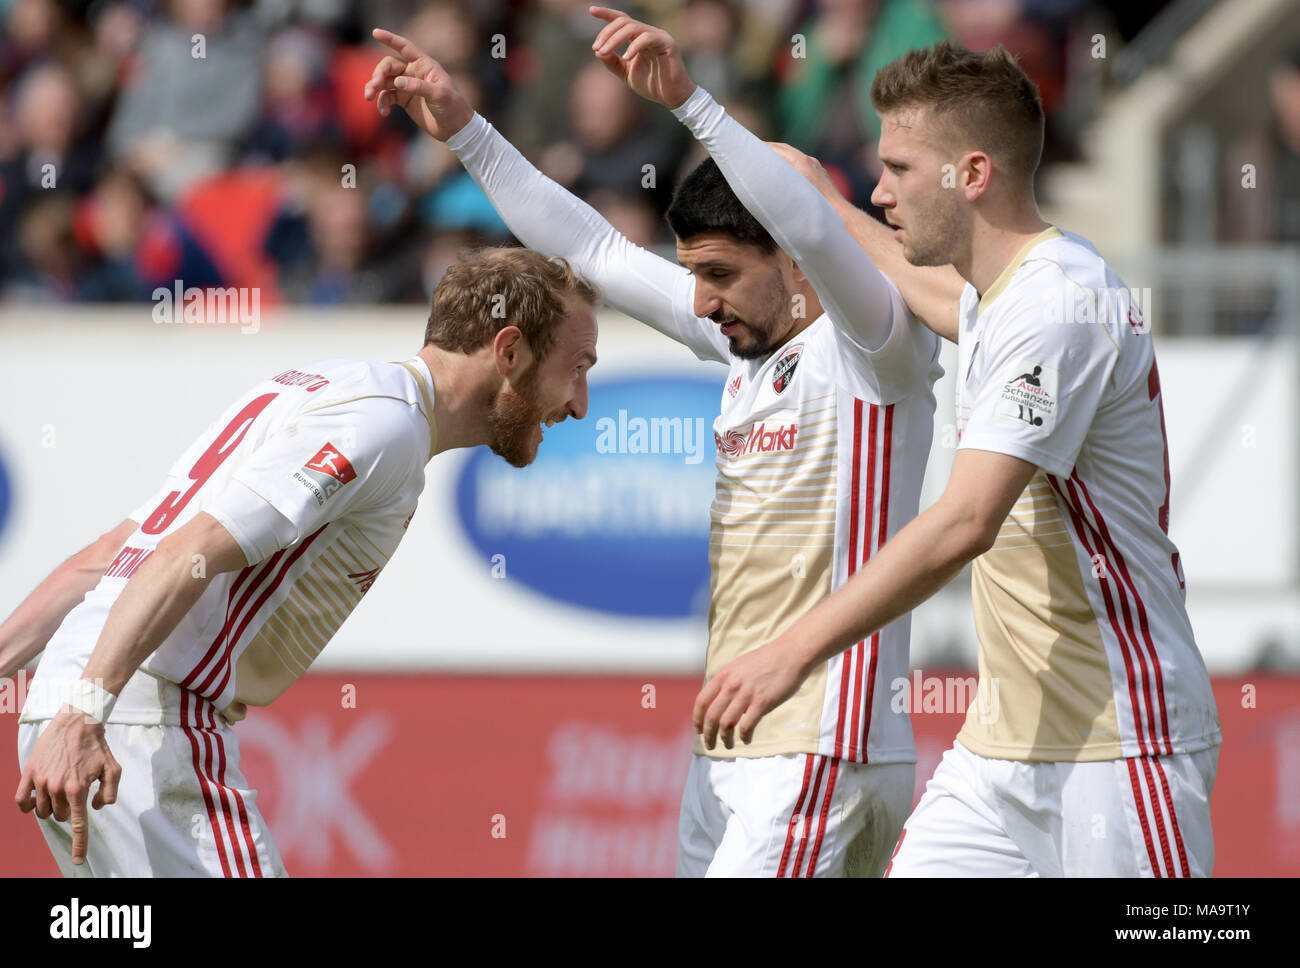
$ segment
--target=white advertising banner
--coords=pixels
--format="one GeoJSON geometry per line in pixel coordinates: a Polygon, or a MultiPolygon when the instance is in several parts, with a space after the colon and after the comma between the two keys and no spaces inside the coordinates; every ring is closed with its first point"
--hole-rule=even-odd
{"type": "MultiPolygon", "coordinates": [[[[608,310],[600,315],[599,364],[591,374],[589,415],[548,430],[536,463],[517,471],[483,448],[445,452],[429,462],[425,493],[401,547],[317,664],[331,667],[695,672],[702,667],[708,604],[708,521],[714,474],[713,418],[717,413],[725,371],[641,325],[608,310]]],[[[58,563],[116,525],[157,487],[174,459],[239,394],[260,379],[329,358],[402,359],[420,349],[426,314],[417,307],[342,311],[298,309],[212,325],[159,321],[149,306],[114,308],[51,305],[0,310],[0,616],[7,616],[58,563]]],[[[1296,359],[1288,353],[1257,360],[1252,344],[1168,342],[1159,348],[1173,471],[1173,536],[1182,549],[1194,622],[1210,665],[1232,671],[1243,662],[1243,644],[1271,634],[1296,637],[1296,359]],[[1242,607],[1240,591],[1256,592],[1254,606],[1242,607]]],[[[913,662],[974,660],[973,630],[964,578],[958,580],[914,615],[913,662]]],[[[939,385],[934,442],[922,507],[941,493],[953,454],[951,376],[939,385]]]]}

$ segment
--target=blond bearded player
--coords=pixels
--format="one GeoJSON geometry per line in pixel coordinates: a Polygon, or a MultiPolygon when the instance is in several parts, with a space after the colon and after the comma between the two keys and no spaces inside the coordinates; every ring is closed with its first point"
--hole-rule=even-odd
{"type": "MultiPolygon", "coordinates": [[[[713,155],[678,187],[667,217],[678,238],[679,266],[633,245],[591,208],[543,176],[466,104],[439,66],[405,39],[381,30],[374,33],[396,53],[379,61],[366,92],[385,113],[398,103],[430,134],[451,146],[520,240],[541,251],[563,256],[600,288],[610,304],[689,347],[699,358],[730,363],[715,427],[719,467],[710,538],[711,588],[708,671],[764,641],[861,566],[882,541],[915,514],[932,431],[938,338],[916,323],[897,290],[856,245],[829,204],[797,171],[732,119],[688,77],[670,36],[608,9],[592,8],[607,23],[595,43],[597,56],[641,95],[670,107],[713,155]]],[[[892,711],[883,683],[907,672],[908,624],[904,619],[828,658],[747,751],[695,751],[682,801],[677,870],[680,875],[816,876],[881,873],[912,799],[915,754],[908,716],[892,711]]],[[[909,293],[923,303],[932,292],[909,293]]]]}
{"type": "Polygon", "coordinates": [[[423,488],[425,463],[446,450],[485,444],[516,467],[533,461],[547,424],[587,412],[587,371],[596,361],[595,291],[562,263],[523,249],[485,249],[450,267],[435,292],[423,350],[400,364],[331,359],[279,374],[241,395],[177,461],[161,489],[122,524],[69,560],[34,591],[0,630],[0,676],[8,676],[46,648],[18,727],[22,775],[16,797],[21,810],[34,811],[61,870],[68,876],[271,876],[285,873],[279,855],[239,769],[239,749],[231,723],[281,695],[310,664],[372,585],[405,534],[423,488]],[[208,820],[198,837],[191,834],[195,815],[208,820]],[[85,803],[95,781],[94,814],[85,803]]]}
{"type": "MultiPolygon", "coordinates": [[[[1151,336],[1128,290],[1087,240],[1043,223],[1034,200],[1033,177],[1042,147],[1043,115],[1035,86],[1004,50],[974,53],[945,43],[905,55],[876,74],[871,97],[883,120],[880,154],[885,169],[872,200],[885,210],[908,261],[925,267],[952,264],[966,281],[957,326],[944,335],[958,343],[956,414],[961,438],[943,498],[900,531],[850,582],[773,641],[722,669],[697,697],[694,717],[706,743],[748,741],[759,721],[827,657],[924,601],[973,560],[972,596],[979,647],[980,696],[997,687],[999,716],[980,716],[975,704],[903,831],[888,876],[1209,876],[1214,860],[1209,804],[1221,737],[1211,685],[1187,616],[1179,552],[1167,536],[1170,484],[1163,404],[1151,336]]],[[[839,204],[865,245],[877,245],[878,231],[839,204]]]]}

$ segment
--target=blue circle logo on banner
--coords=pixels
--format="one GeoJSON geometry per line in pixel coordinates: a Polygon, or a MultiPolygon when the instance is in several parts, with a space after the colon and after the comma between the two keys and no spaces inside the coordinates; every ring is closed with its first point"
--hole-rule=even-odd
{"type": "Polygon", "coordinates": [[[2,452],[0,452],[0,536],[3,536],[9,516],[11,501],[11,487],[2,452]]]}
{"type": "Polygon", "coordinates": [[[677,377],[643,378],[607,381],[590,387],[587,417],[548,428],[534,464],[522,469],[512,468],[485,447],[477,448],[463,466],[456,490],[458,518],[468,538],[489,562],[502,564],[507,577],[559,602],[623,616],[675,618],[707,613],[709,592],[708,531],[716,471],[712,421],[718,410],[720,386],[713,380],[677,377]]]}

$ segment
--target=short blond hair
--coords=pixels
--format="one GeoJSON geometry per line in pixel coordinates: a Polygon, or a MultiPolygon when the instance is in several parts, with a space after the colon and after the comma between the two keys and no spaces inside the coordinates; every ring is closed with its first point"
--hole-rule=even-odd
{"type": "Polygon", "coordinates": [[[434,291],[424,343],[454,352],[471,353],[490,343],[502,328],[513,325],[519,328],[539,364],[555,344],[557,328],[567,312],[567,299],[576,298],[593,306],[600,300],[596,288],[576,274],[562,257],[548,258],[532,250],[515,247],[487,247],[465,253],[448,269],[434,291]]]}
{"type": "Polygon", "coordinates": [[[1011,54],[1000,45],[986,52],[974,52],[946,40],[929,47],[910,51],[878,71],[871,86],[871,102],[880,115],[916,108],[928,109],[953,140],[984,151],[1015,180],[1031,185],[1042,155],[1045,118],[1038,89],[1011,54]]]}

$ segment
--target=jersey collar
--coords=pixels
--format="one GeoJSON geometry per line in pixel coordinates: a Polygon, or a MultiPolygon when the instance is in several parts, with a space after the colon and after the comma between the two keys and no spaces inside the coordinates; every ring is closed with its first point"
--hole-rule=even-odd
{"type": "Polygon", "coordinates": [[[1031,250],[1039,244],[1053,238],[1061,237],[1062,233],[1054,225],[1049,227],[1028,241],[1008,264],[999,276],[979,300],[977,315],[986,310],[1008,285],[1012,277],[1024,262],[1031,250]]]}
{"type": "Polygon", "coordinates": [[[404,361],[399,364],[409,371],[419,386],[424,401],[430,432],[430,441],[429,460],[433,457],[437,449],[437,434],[432,396],[429,389],[432,381],[431,374],[422,358],[417,356],[408,361],[404,361]]]}

